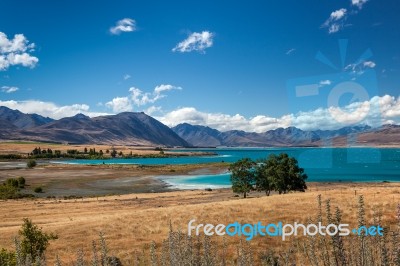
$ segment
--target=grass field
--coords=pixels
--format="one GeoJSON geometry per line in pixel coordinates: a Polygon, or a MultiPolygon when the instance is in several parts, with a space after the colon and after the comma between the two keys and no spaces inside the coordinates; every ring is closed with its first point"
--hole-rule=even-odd
{"type": "MultiPolygon", "coordinates": [[[[0,223],[0,247],[10,248],[24,217],[28,217],[47,231],[54,231],[59,235],[59,239],[52,242],[47,252],[49,261],[52,263],[57,253],[65,263],[71,261],[74,257],[77,250],[83,248],[90,256],[91,241],[97,239],[100,231],[104,233],[110,249],[110,254],[116,255],[123,261],[128,259],[135,251],[139,252],[154,239],[159,248],[162,241],[168,234],[170,221],[174,229],[180,229],[185,233],[187,229],[187,223],[192,219],[196,219],[196,223],[229,223],[237,221],[244,223],[268,222],[276,222],[280,221],[288,223],[299,222],[307,223],[307,218],[316,215],[317,203],[317,195],[321,194],[323,200],[330,199],[333,207],[338,206],[343,210],[343,221],[355,227],[357,223],[357,196],[364,195],[367,213],[367,224],[372,222],[372,209],[381,208],[385,225],[396,226],[396,206],[400,199],[400,184],[383,183],[375,184],[310,184],[308,192],[282,195],[274,195],[267,197],[259,193],[253,193],[249,199],[238,198],[228,189],[211,191],[180,191],[161,193],[134,194],[96,198],[87,198],[75,200],[55,200],[46,199],[7,201],[1,202],[0,223]]],[[[280,250],[286,249],[295,240],[294,236],[285,242],[275,237],[256,237],[250,242],[255,251],[263,251],[270,247],[280,250]]],[[[236,251],[232,244],[238,244],[239,237],[228,237],[229,255],[234,256],[236,251]]],[[[212,240],[220,241],[216,235],[212,240]]]]}
{"type": "Polygon", "coordinates": [[[118,152],[121,151],[125,154],[129,154],[131,152],[134,154],[142,155],[155,154],[159,154],[159,151],[155,151],[153,147],[141,147],[129,146],[113,145],[115,146],[107,145],[95,145],[91,144],[85,145],[72,145],[52,143],[33,142],[15,141],[9,141],[5,142],[0,142],[0,154],[22,154],[24,155],[31,152],[37,147],[44,149],[60,150],[63,153],[69,150],[73,150],[75,149],[83,153],[85,146],[88,150],[95,147],[96,151],[103,150],[104,154],[107,149],[112,150],[110,149],[115,148],[118,152]]]}

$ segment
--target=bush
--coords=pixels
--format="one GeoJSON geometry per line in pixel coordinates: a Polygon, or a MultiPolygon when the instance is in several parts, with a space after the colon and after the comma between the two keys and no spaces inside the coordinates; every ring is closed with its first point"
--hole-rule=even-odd
{"type": "Polygon", "coordinates": [[[0,265],[4,265],[15,266],[16,264],[16,262],[15,253],[7,250],[3,248],[3,249],[0,250],[0,265]]]}
{"type": "Polygon", "coordinates": [[[33,224],[31,220],[27,218],[23,218],[24,223],[18,234],[22,237],[21,244],[21,249],[22,257],[25,258],[29,257],[32,258],[42,257],[49,244],[49,240],[54,240],[58,238],[58,236],[52,233],[48,234],[43,232],[38,226],[33,224]]]}
{"type": "Polygon", "coordinates": [[[37,164],[35,160],[31,159],[32,160],[28,160],[27,165],[28,168],[34,168],[37,164]]]}
{"type": "Polygon", "coordinates": [[[8,186],[16,188],[19,188],[19,184],[18,180],[13,178],[10,178],[6,180],[5,185],[8,186]]]}
{"type": "Polygon", "coordinates": [[[34,190],[35,193],[43,193],[43,191],[42,187],[36,187],[34,190]]]}
{"type": "Polygon", "coordinates": [[[21,176],[22,177],[18,177],[17,179],[19,187],[20,188],[25,188],[26,181],[25,178],[21,176]]]}

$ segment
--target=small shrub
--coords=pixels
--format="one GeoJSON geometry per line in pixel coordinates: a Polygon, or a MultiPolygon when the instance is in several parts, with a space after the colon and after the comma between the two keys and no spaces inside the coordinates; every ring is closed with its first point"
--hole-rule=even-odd
{"type": "Polygon", "coordinates": [[[12,187],[17,188],[19,187],[19,183],[17,179],[11,178],[10,178],[6,180],[5,185],[8,186],[12,187]]]}
{"type": "Polygon", "coordinates": [[[36,187],[34,190],[35,193],[43,193],[43,191],[42,187],[36,187]]]}
{"type": "Polygon", "coordinates": [[[33,224],[31,220],[27,218],[23,218],[24,223],[18,234],[22,237],[21,244],[21,251],[23,258],[29,257],[31,258],[42,257],[49,244],[49,240],[54,240],[58,238],[58,236],[52,233],[48,234],[43,232],[37,225],[33,224]]]}
{"type": "Polygon", "coordinates": [[[37,164],[35,160],[31,159],[32,160],[28,160],[27,165],[28,168],[34,168],[37,164]]]}
{"type": "Polygon", "coordinates": [[[12,252],[7,250],[3,248],[3,249],[0,250],[0,265],[4,265],[15,266],[16,264],[15,252],[12,252]]]}
{"type": "Polygon", "coordinates": [[[21,176],[22,177],[18,177],[17,179],[19,187],[20,188],[25,188],[26,181],[25,178],[21,176]]]}

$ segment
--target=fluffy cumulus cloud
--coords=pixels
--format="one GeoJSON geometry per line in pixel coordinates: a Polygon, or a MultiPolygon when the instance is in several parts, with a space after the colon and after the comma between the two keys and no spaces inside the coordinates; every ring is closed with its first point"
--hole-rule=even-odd
{"type": "Polygon", "coordinates": [[[205,50],[213,45],[213,42],[214,34],[208,31],[204,31],[200,33],[195,32],[191,34],[184,40],[176,45],[172,50],[174,52],[183,52],[181,53],[188,52],[197,51],[203,53],[205,52],[205,50]]]}
{"type": "Polygon", "coordinates": [[[351,0],[351,4],[354,6],[359,7],[357,8],[362,9],[363,5],[366,3],[367,3],[368,0],[351,0]]]}
{"type": "Polygon", "coordinates": [[[318,129],[327,130],[338,129],[342,127],[363,124],[369,125],[373,127],[377,127],[386,124],[400,124],[400,97],[396,98],[392,96],[386,95],[381,97],[376,96],[367,101],[361,102],[355,102],[343,107],[338,107],[332,106],[304,112],[299,112],[295,114],[289,114],[276,118],[264,115],[260,115],[250,118],[246,118],[240,114],[232,115],[217,113],[208,113],[199,111],[192,107],[181,108],[165,114],[156,118],[169,126],[174,126],[184,122],[196,125],[205,125],[222,131],[235,130],[241,130],[259,133],[278,128],[284,128],[292,126],[305,130],[314,130],[318,129]]]}
{"type": "Polygon", "coordinates": [[[349,0],[351,1],[350,5],[349,10],[345,8],[342,8],[332,12],[331,13],[328,19],[323,23],[321,27],[323,28],[327,28],[328,29],[328,33],[331,34],[338,32],[345,26],[345,22],[347,19],[349,15],[355,15],[359,13],[359,12],[368,1],[369,0],[349,0]]]}
{"type": "Polygon", "coordinates": [[[23,34],[15,34],[13,39],[9,39],[5,33],[0,32],[0,71],[6,70],[11,66],[19,65],[32,68],[35,67],[39,60],[37,57],[31,55],[30,53],[34,52],[35,44],[29,42],[23,34]]]}
{"type": "Polygon", "coordinates": [[[133,107],[128,97],[116,97],[111,101],[106,103],[105,106],[113,110],[113,112],[118,113],[122,112],[131,111],[133,110],[133,107]]]}
{"type": "Polygon", "coordinates": [[[330,16],[321,27],[328,28],[328,33],[330,34],[335,33],[339,31],[343,28],[344,24],[345,19],[346,21],[347,15],[347,9],[343,8],[340,9],[335,11],[333,11],[330,15],[330,16]]]}
{"type": "Polygon", "coordinates": [[[12,93],[18,91],[19,89],[18,87],[10,86],[12,87],[8,86],[2,86],[1,89],[2,92],[7,93],[12,93]]]}
{"type": "Polygon", "coordinates": [[[132,111],[134,106],[143,106],[148,104],[152,104],[161,99],[166,97],[166,91],[176,90],[180,90],[183,88],[167,84],[162,84],[155,87],[153,92],[144,92],[138,88],[132,87],[129,89],[130,95],[125,97],[117,97],[110,101],[105,104],[105,106],[113,110],[113,112],[132,111]]]}
{"type": "Polygon", "coordinates": [[[50,117],[54,119],[60,119],[60,118],[73,116],[79,113],[92,117],[103,115],[107,115],[107,113],[102,113],[94,112],[90,111],[90,107],[85,104],[77,104],[61,106],[55,104],[51,102],[46,102],[34,100],[20,101],[16,101],[12,100],[8,101],[0,101],[0,106],[5,106],[11,109],[16,109],[24,113],[35,113],[46,117],[50,117]]]}
{"type": "Polygon", "coordinates": [[[114,35],[118,35],[123,32],[131,32],[136,31],[136,22],[134,19],[128,18],[124,18],[124,19],[117,21],[116,25],[110,28],[110,33],[114,35]]]}

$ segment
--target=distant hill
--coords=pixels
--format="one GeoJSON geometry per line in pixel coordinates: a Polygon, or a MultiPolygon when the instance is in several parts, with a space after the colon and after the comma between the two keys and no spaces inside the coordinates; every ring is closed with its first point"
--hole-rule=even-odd
{"type": "MultiPolygon", "coordinates": [[[[350,145],[358,145],[381,146],[400,146],[400,125],[383,125],[382,127],[376,128],[373,130],[369,130],[365,132],[359,133],[353,143],[350,142],[350,145]]],[[[332,142],[336,146],[348,146],[348,139],[342,136],[343,137],[339,137],[333,138],[332,142]]]]}
{"type": "Polygon", "coordinates": [[[304,131],[295,127],[281,128],[267,131],[263,133],[252,133],[234,130],[222,132],[208,127],[183,123],[172,128],[175,132],[190,144],[197,147],[224,146],[261,147],[309,146],[322,146],[331,143],[336,146],[344,146],[348,145],[348,138],[355,141],[349,145],[375,145],[379,146],[386,145],[400,145],[400,126],[387,125],[380,128],[373,129],[369,126],[364,125],[360,126],[345,127],[337,130],[326,130],[304,131]]]}
{"type": "MultiPolygon", "coordinates": [[[[0,131],[0,139],[7,140],[21,140],[44,141],[75,144],[97,143],[98,144],[118,144],[148,146],[174,146],[185,147],[190,145],[186,141],[181,138],[168,127],[155,119],[143,113],[126,112],[114,115],[91,118],[81,114],[56,120],[44,120],[39,118],[37,121],[41,121],[38,126],[18,127],[14,125],[22,113],[10,109],[5,112],[7,119],[0,113],[0,125],[7,124],[0,131]],[[9,131],[13,131],[12,135],[9,131]]],[[[37,118],[37,116],[32,117],[37,118]]]]}
{"type": "Polygon", "coordinates": [[[2,123],[7,122],[19,129],[26,129],[31,128],[37,126],[43,125],[50,122],[54,121],[54,120],[48,117],[44,117],[36,114],[25,114],[17,110],[13,110],[9,108],[2,106],[0,106],[0,120],[4,121],[0,123],[2,123]]]}
{"type": "Polygon", "coordinates": [[[116,115],[102,116],[91,118],[82,114],[55,120],[35,114],[25,114],[17,110],[13,110],[6,107],[0,107],[0,140],[14,140],[37,141],[77,144],[104,144],[149,146],[188,147],[192,146],[199,147],[233,146],[253,147],[323,146],[327,145],[342,146],[353,145],[400,146],[400,126],[392,125],[387,125],[377,128],[372,128],[368,126],[358,126],[346,127],[336,130],[323,130],[305,131],[295,127],[281,128],[260,133],[248,132],[237,130],[222,132],[206,126],[196,125],[191,125],[187,123],[179,124],[171,129],[155,119],[143,113],[131,112],[124,112],[116,115]]]}

